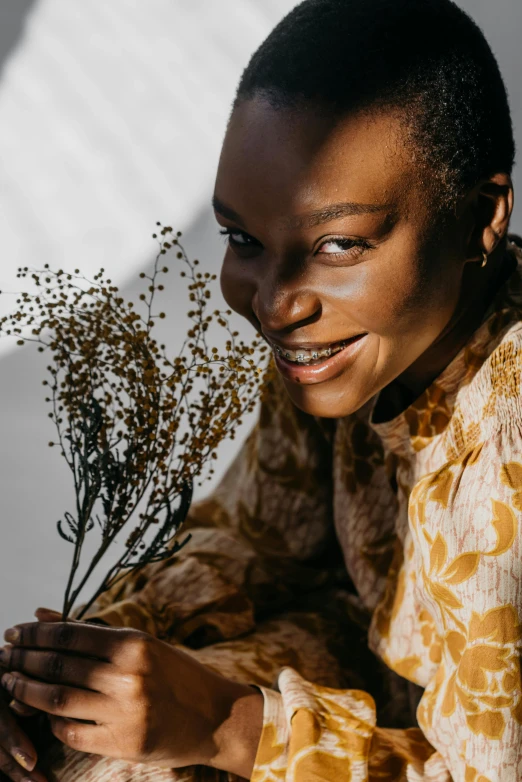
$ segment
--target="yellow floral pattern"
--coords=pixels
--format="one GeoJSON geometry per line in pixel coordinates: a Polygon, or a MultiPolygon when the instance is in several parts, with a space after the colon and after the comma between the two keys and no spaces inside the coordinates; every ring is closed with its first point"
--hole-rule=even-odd
{"type": "Polygon", "coordinates": [[[416,450],[422,449],[434,435],[441,433],[448,425],[451,415],[445,390],[435,382],[405,411],[404,416],[409,426],[413,445],[416,450]]]}
{"type": "MultiPolygon", "coordinates": [[[[264,697],[264,723],[251,780],[261,782],[516,782],[522,778],[522,489],[522,253],[511,243],[508,250],[517,268],[496,295],[478,330],[427,391],[403,413],[387,422],[372,421],[376,398],[345,420],[325,422],[304,414],[293,406],[276,376],[262,402],[259,421],[223,480],[207,499],[194,505],[187,522],[193,538],[178,554],[129,576],[100,598],[87,617],[113,625],[137,627],[181,648],[223,675],[258,686],[264,697]]],[[[242,782],[234,775],[208,768],[158,769],[77,753],[56,743],[48,748],[43,768],[55,782],[167,782],[242,782]]]]}

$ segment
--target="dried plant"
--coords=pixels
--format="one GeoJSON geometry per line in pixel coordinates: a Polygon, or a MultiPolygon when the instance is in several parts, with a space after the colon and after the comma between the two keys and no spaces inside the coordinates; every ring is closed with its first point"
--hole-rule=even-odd
{"type": "Polygon", "coordinates": [[[18,344],[36,342],[39,351],[50,351],[53,360],[48,369],[49,404],[59,440],[48,445],[58,445],[73,475],[76,500],[75,512],[66,512],[57,525],[60,536],[74,545],[74,554],[63,603],[63,620],[67,619],[82,588],[119,533],[133,519],[137,522],[128,536],[124,553],[108,572],[98,589],[76,617],[80,620],[98,596],[119,581],[129,569],[168,558],[188,542],[190,535],[180,544],[174,539],[186,516],[192,497],[194,482],[212,475],[217,446],[226,437],[231,437],[243,414],[253,410],[263,381],[262,359],[268,347],[258,338],[247,346],[229,326],[230,311],[209,311],[210,287],[216,276],[198,271],[199,260],[190,261],[172,228],[158,225],[158,233],[153,234],[159,245],[152,275],[141,273],[145,288],[137,304],[125,300],[102,269],[91,282],[78,271],[70,272],[19,268],[18,278],[31,278],[37,291],[19,293],[16,312],[0,319],[0,334],[18,337],[18,344]],[[169,271],[163,264],[166,253],[175,251],[188,285],[190,329],[178,355],[169,359],[165,346],[152,337],[156,320],[166,315],[153,309],[157,296],[165,287],[157,281],[169,271]],[[86,535],[97,526],[101,533],[100,546],[78,584],[74,584],[86,535]],[[208,345],[209,329],[217,323],[223,331],[223,348],[208,345]]]}

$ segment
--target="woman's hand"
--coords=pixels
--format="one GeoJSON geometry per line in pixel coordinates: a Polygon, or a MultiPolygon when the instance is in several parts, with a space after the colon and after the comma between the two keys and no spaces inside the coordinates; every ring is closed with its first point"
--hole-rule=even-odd
{"type": "MultiPolygon", "coordinates": [[[[36,782],[46,782],[45,776],[35,769],[37,761],[37,753],[33,743],[22,728],[23,722],[20,718],[33,716],[38,713],[38,710],[12,699],[7,692],[0,691],[0,781],[9,780],[13,782],[19,782],[30,779],[36,782]]],[[[46,620],[52,622],[60,618],[60,614],[53,612],[46,615],[46,620]]],[[[0,676],[7,670],[0,665],[0,676]]]]}
{"type": "MultiPolygon", "coordinates": [[[[172,768],[195,764],[209,765],[250,778],[262,725],[263,697],[255,688],[227,680],[180,650],[145,633],[132,629],[107,627],[75,621],[42,621],[18,625],[5,633],[5,640],[12,643],[0,652],[0,661],[13,673],[2,676],[1,685],[19,702],[48,713],[53,734],[71,748],[108,757],[172,768]]],[[[35,614],[41,619],[49,619],[49,615],[40,610],[35,614]]]]}
{"type": "MultiPolygon", "coordinates": [[[[37,782],[46,782],[45,776],[38,771],[34,770],[37,760],[37,753],[33,744],[20,725],[18,719],[13,714],[8,705],[10,698],[5,693],[0,693],[0,780],[12,780],[12,782],[23,782],[28,779],[37,782]]],[[[0,667],[0,674],[4,671],[0,667]]]]}

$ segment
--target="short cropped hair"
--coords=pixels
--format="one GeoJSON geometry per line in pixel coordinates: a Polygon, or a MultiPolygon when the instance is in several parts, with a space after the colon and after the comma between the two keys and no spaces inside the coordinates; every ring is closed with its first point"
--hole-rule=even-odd
{"type": "Polygon", "coordinates": [[[382,108],[399,110],[417,159],[428,167],[429,178],[447,205],[454,207],[458,197],[481,180],[497,172],[512,173],[515,153],[512,123],[506,89],[496,60],[482,32],[473,20],[451,0],[304,0],[282,19],[252,56],[242,75],[231,112],[244,102],[257,96],[265,97],[274,108],[298,108],[302,102],[317,101],[339,116],[382,108]]]}

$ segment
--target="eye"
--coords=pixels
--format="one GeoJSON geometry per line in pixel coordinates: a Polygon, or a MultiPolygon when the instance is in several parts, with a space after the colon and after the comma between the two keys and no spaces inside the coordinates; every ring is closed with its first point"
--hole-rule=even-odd
{"type": "Polygon", "coordinates": [[[366,241],[361,239],[349,239],[341,237],[334,237],[324,241],[320,244],[320,249],[329,246],[338,246],[342,250],[328,251],[321,250],[321,254],[330,255],[345,255],[356,256],[360,254],[365,250],[370,249],[371,245],[366,241]]]}
{"type": "Polygon", "coordinates": [[[247,234],[241,231],[236,230],[231,228],[223,228],[219,233],[223,236],[227,238],[229,243],[238,247],[247,247],[254,246],[256,240],[255,240],[247,234]],[[243,240],[247,241],[243,241],[236,239],[239,235],[243,240]]]}
{"type": "MultiPolygon", "coordinates": [[[[331,252],[322,250],[317,254],[324,255],[342,256],[353,258],[357,257],[366,250],[372,248],[371,244],[365,240],[361,239],[350,239],[343,237],[333,237],[320,244],[319,249],[329,246],[336,246],[342,249],[331,252]]],[[[250,248],[259,247],[260,243],[249,235],[242,231],[231,228],[223,228],[219,233],[228,239],[229,245],[237,249],[242,248],[250,248]]]]}

